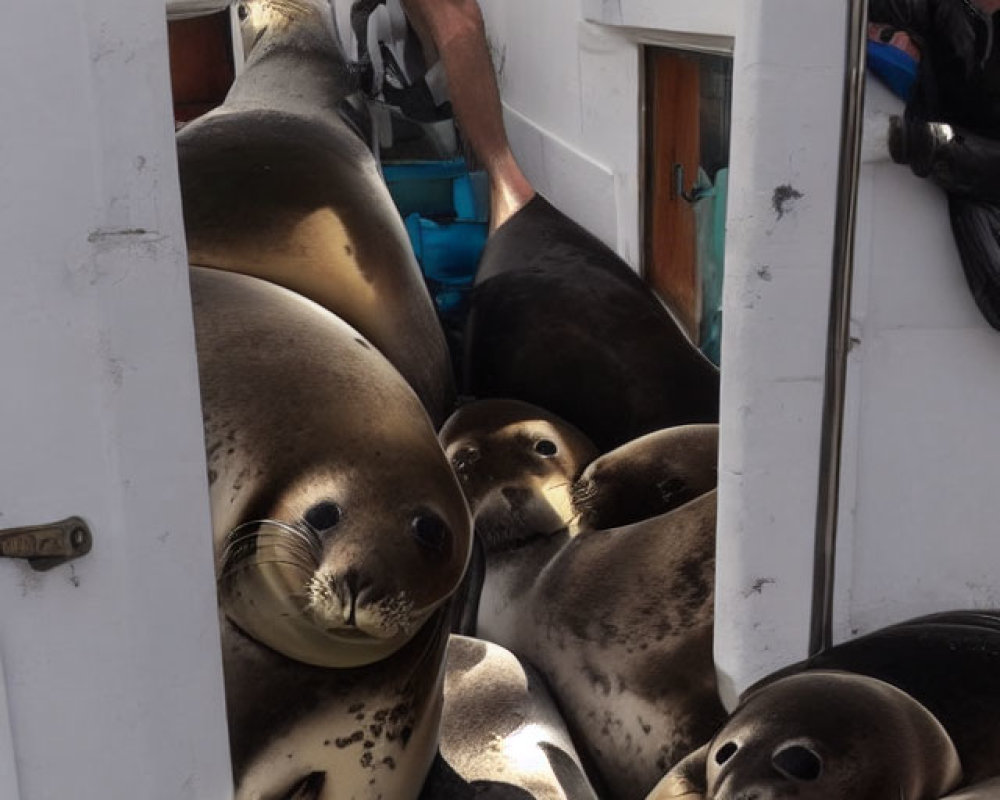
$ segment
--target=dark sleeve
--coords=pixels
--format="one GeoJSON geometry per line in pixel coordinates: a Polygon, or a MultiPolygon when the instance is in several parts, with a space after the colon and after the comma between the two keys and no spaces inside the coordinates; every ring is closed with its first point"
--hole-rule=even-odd
{"type": "Polygon", "coordinates": [[[870,0],[869,7],[869,19],[873,22],[887,24],[906,31],[913,36],[923,38],[927,37],[932,29],[935,11],[939,0],[870,0]]]}
{"type": "Polygon", "coordinates": [[[937,61],[942,57],[956,60],[962,64],[968,78],[976,63],[976,26],[987,24],[984,19],[963,0],[869,0],[869,18],[872,22],[888,24],[908,32],[926,57],[934,55],[937,61]]]}

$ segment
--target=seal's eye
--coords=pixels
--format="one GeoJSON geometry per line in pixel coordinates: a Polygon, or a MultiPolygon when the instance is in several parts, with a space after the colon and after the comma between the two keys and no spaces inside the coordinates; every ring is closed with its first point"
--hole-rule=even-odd
{"type": "Polygon", "coordinates": [[[715,760],[718,765],[721,766],[727,762],[738,750],[738,745],[734,742],[730,741],[717,750],[715,754],[715,760]]]}
{"type": "Polygon", "coordinates": [[[544,457],[550,457],[556,455],[558,448],[555,443],[547,439],[540,439],[533,444],[535,452],[544,457]]]}
{"type": "Polygon", "coordinates": [[[305,522],[314,530],[318,532],[323,532],[336,527],[339,523],[342,516],[342,510],[336,503],[329,501],[323,501],[313,506],[305,513],[304,518],[305,522]]]}
{"type": "Polygon", "coordinates": [[[803,781],[814,781],[819,777],[822,771],[822,760],[812,749],[800,744],[796,744],[783,747],[772,755],[772,765],[784,776],[794,780],[803,781]]]}
{"type": "Polygon", "coordinates": [[[457,450],[452,457],[452,463],[456,469],[461,470],[465,469],[479,461],[481,456],[479,449],[472,445],[466,445],[457,450]]]}
{"type": "Polygon", "coordinates": [[[444,522],[438,516],[428,513],[424,513],[415,517],[411,524],[411,531],[418,544],[429,549],[440,552],[446,543],[448,530],[444,522]]]}
{"type": "Polygon", "coordinates": [[[245,3],[240,3],[238,6],[238,16],[240,21],[246,21],[249,15],[248,9],[245,3]]]}

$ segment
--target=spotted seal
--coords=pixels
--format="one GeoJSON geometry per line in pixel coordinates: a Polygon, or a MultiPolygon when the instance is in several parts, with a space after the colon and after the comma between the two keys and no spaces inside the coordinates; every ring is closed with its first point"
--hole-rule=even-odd
{"type": "Polygon", "coordinates": [[[458,586],[469,556],[471,534],[468,508],[423,407],[395,369],[354,329],[316,304],[274,284],[234,273],[194,268],[191,273],[220,600],[227,617],[255,639],[289,657],[318,666],[352,667],[385,658],[411,638],[458,586]]]}
{"type": "Polygon", "coordinates": [[[193,268],[191,278],[206,442],[222,630],[226,691],[237,798],[288,797],[328,800],[414,798],[434,756],[440,714],[444,656],[451,613],[447,600],[460,582],[469,554],[471,520],[463,497],[420,401],[391,364],[354,329],[314,302],[269,282],[231,272],[193,268]]]}

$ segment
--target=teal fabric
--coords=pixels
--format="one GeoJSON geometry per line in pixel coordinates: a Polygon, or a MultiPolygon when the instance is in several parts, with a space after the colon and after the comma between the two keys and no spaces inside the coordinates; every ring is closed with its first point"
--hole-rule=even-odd
{"type": "Polygon", "coordinates": [[[698,187],[707,189],[695,204],[696,232],[698,271],[701,280],[702,308],[699,338],[701,351],[716,364],[720,364],[721,350],[722,299],[725,247],[726,210],[728,194],[728,167],[717,171],[714,186],[704,170],[699,170],[698,187]]]}
{"type": "Polygon", "coordinates": [[[488,232],[488,180],[484,172],[469,172],[463,158],[446,161],[410,162],[387,163],[383,165],[383,174],[397,208],[404,218],[408,235],[430,291],[440,312],[444,314],[458,311],[471,287],[488,232]]]}

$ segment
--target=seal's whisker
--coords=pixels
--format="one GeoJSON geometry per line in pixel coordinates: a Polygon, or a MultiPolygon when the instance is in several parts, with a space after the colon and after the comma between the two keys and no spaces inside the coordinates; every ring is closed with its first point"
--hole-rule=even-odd
{"type": "Polygon", "coordinates": [[[274,559],[257,559],[248,564],[245,560],[235,564],[226,564],[220,572],[218,579],[226,578],[239,571],[247,569],[249,567],[259,567],[267,565],[281,565],[293,567],[307,573],[311,573],[312,570],[299,562],[291,561],[276,558],[274,559]]]}

